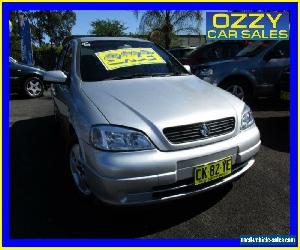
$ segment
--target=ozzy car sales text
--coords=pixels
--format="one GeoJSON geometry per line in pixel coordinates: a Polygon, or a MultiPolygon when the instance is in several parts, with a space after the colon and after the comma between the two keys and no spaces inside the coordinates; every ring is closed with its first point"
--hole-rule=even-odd
{"type": "Polygon", "coordinates": [[[236,13],[238,12],[206,12],[206,18],[207,26],[206,24],[207,36],[207,40],[285,40],[289,39],[289,12],[247,12],[249,13],[242,12],[236,13]]]}

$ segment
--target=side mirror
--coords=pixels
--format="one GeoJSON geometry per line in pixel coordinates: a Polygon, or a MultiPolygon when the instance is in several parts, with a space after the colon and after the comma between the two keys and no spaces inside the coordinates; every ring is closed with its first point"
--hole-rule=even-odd
{"type": "Polygon", "coordinates": [[[190,65],[184,65],[184,68],[190,73],[191,73],[191,69],[190,65]]]}
{"type": "Polygon", "coordinates": [[[43,76],[43,80],[46,82],[49,82],[55,84],[63,84],[66,82],[67,78],[66,74],[60,70],[55,70],[51,71],[46,71],[43,76]]]}

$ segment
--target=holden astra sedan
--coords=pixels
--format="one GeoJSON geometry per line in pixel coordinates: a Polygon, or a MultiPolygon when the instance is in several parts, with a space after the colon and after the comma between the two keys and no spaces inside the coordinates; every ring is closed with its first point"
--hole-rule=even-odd
{"type": "Polygon", "coordinates": [[[259,131],[255,124],[250,108],[241,100],[229,93],[204,81],[189,73],[188,68],[183,66],[165,51],[151,42],[139,39],[125,38],[75,36],[65,40],[63,51],[56,70],[46,72],[44,80],[51,83],[55,114],[63,129],[68,147],[69,167],[75,186],[81,194],[87,196],[94,195],[104,202],[117,205],[133,205],[164,201],[192,195],[218,187],[239,177],[254,165],[254,157],[259,150],[261,144],[259,131]]]}

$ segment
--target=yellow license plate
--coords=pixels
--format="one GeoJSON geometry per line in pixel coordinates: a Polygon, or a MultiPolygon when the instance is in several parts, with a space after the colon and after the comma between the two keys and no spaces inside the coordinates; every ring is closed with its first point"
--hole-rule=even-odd
{"type": "Polygon", "coordinates": [[[290,96],[289,92],[285,91],[281,91],[280,94],[280,99],[288,101],[290,100],[290,96]]]}
{"type": "Polygon", "coordinates": [[[230,157],[226,157],[226,158],[216,161],[197,166],[195,167],[194,174],[194,181],[195,185],[197,185],[205,183],[228,175],[232,172],[232,158],[230,157]]]}

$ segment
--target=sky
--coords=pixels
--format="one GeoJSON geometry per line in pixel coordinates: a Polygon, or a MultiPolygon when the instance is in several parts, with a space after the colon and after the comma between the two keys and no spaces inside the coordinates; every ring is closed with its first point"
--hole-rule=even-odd
{"type": "MultiPolygon", "coordinates": [[[[77,20],[75,25],[72,30],[72,34],[75,35],[82,35],[89,34],[90,28],[90,23],[95,20],[98,19],[106,20],[107,19],[113,19],[118,20],[124,23],[125,27],[129,27],[126,31],[127,33],[131,32],[133,33],[138,32],[138,28],[139,22],[136,18],[132,11],[124,10],[96,10],[98,11],[92,10],[79,10],[74,12],[76,12],[76,14],[77,20]]],[[[206,30],[205,23],[205,12],[203,13],[204,19],[201,26],[202,35],[203,34],[204,34],[206,30]]]]}

